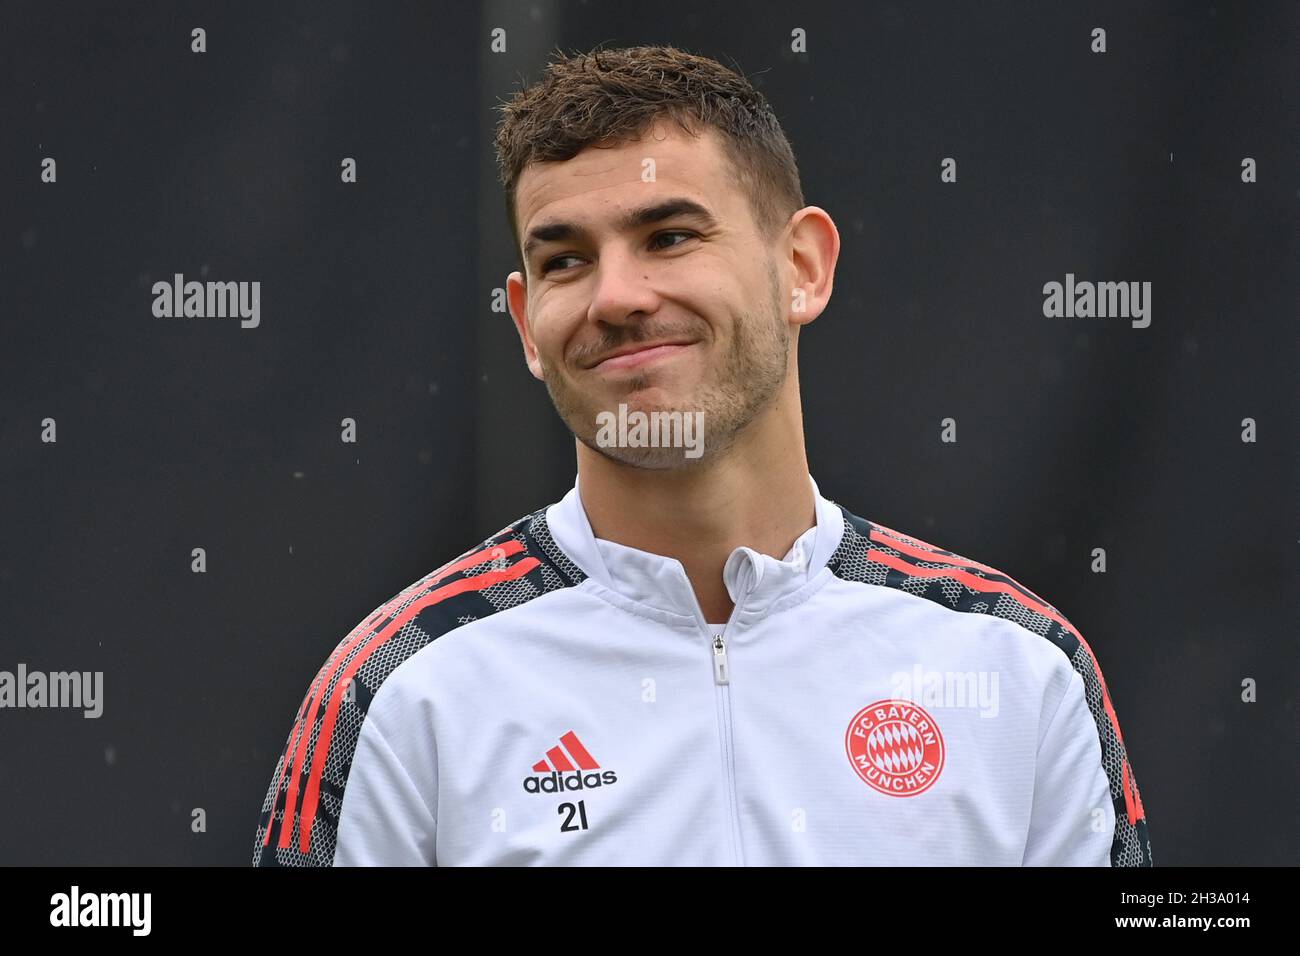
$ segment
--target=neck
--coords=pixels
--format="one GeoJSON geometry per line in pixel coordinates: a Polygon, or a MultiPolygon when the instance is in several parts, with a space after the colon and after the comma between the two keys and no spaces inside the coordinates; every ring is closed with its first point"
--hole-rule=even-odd
{"type": "Polygon", "coordinates": [[[816,510],[804,448],[797,398],[792,403],[780,399],[746,429],[717,461],[703,459],[688,467],[673,469],[643,469],[617,462],[576,441],[580,498],[595,537],[645,551],[675,558],[681,562],[709,624],[726,622],[734,609],[723,580],[723,567],[732,550],[743,545],[781,560],[801,534],[816,523],[816,510]]]}

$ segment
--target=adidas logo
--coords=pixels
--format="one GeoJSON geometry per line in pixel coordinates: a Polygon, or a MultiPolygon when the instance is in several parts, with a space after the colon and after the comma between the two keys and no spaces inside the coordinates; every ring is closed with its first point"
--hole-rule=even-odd
{"type": "Polygon", "coordinates": [[[545,776],[527,776],[522,783],[528,793],[554,793],[595,788],[610,785],[617,781],[616,773],[609,770],[600,772],[600,766],[584,746],[575,733],[571,730],[559,738],[559,744],[546,750],[546,758],[535,763],[531,768],[533,772],[545,776]]]}

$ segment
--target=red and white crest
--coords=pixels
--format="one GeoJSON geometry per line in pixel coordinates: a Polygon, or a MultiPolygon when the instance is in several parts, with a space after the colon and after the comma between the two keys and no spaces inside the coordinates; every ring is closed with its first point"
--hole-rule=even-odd
{"type": "Polygon", "coordinates": [[[945,757],[943,738],[935,721],[924,709],[911,701],[884,699],[862,708],[851,720],[846,732],[845,745],[850,762],[862,780],[877,791],[891,796],[908,797],[922,793],[934,784],[943,768],[945,757]]]}

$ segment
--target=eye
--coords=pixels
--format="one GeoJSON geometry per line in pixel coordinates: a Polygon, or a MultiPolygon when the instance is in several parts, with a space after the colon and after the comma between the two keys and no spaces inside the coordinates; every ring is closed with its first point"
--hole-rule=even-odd
{"type": "MultiPolygon", "coordinates": [[[[668,231],[657,233],[651,240],[652,244],[665,237],[678,236],[686,237],[686,239],[693,238],[695,234],[687,231],[675,230],[677,231],[668,231]]],[[[674,243],[669,246],[661,246],[658,248],[671,248],[679,243],[674,243]]]]}
{"type": "Polygon", "coordinates": [[[546,274],[552,271],[555,267],[555,263],[561,262],[567,259],[575,259],[579,257],[569,255],[558,256],[544,263],[541,268],[541,274],[546,274]]]}
{"type": "MultiPolygon", "coordinates": [[[[658,245],[659,240],[669,237],[679,236],[688,239],[696,237],[694,232],[680,230],[657,232],[650,240],[652,246],[658,249],[671,248],[681,243],[672,243],[668,245],[658,245]]],[[[543,275],[556,270],[558,268],[557,264],[568,259],[579,259],[580,257],[573,255],[561,255],[548,260],[542,264],[540,271],[543,275]]]]}

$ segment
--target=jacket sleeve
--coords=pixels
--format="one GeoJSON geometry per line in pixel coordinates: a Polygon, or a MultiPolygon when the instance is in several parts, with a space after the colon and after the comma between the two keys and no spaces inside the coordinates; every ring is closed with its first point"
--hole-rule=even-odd
{"type": "MultiPolygon", "coordinates": [[[[424,794],[437,794],[436,783],[428,779],[417,782],[392,747],[373,713],[363,726],[353,760],[339,826],[334,866],[435,866],[436,816],[424,794]]],[[[426,766],[414,773],[428,778],[436,764],[426,761],[426,766]]]]}
{"type": "Polygon", "coordinates": [[[1136,782],[1102,675],[1086,644],[1081,643],[1071,661],[1068,683],[1055,712],[1042,732],[1037,755],[1031,818],[1023,860],[1025,866],[1152,866],[1144,812],[1137,791],[1136,782]]]}
{"type": "Polygon", "coordinates": [[[251,860],[254,866],[434,865],[436,757],[415,761],[413,756],[432,750],[431,742],[413,726],[408,734],[402,735],[401,702],[394,699],[387,685],[373,690],[357,676],[358,642],[345,639],[321,668],[301,703],[263,804],[251,860]],[[384,704],[397,708],[384,726],[384,704]],[[397,755],[402,751],[409,753],[406,762],[397,755]]]}
{"type": "Polygon", "coordinates": [[[1024,866],[1109,866],[1115,815],[1109,796],[1108,780],[1102,764],[1100,742],[1085,700],[1082,679],[1074,673],[1055,713],[1049,722],[1038,747],[1031,818],[1023,860],[1024,866]]]}

